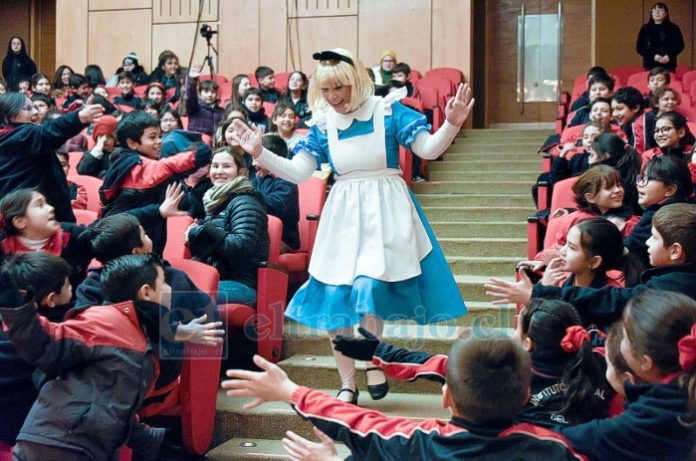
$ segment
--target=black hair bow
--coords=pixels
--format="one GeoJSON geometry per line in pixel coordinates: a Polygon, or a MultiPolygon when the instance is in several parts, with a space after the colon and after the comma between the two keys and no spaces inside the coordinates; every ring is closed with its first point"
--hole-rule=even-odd
{"type": "Polygon", "coordinates": [[[333,60],[342,61],[354,66],[353,60],[348,57],[333,51],[324,51],[320,52],[313,53],[313,59],[320,61],[328,61],[333,60]]]}

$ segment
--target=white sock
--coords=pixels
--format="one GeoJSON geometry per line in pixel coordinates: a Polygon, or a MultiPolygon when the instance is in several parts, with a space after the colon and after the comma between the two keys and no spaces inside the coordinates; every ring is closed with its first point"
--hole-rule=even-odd
{"type": "MultiPolygon", "coordinates": [[[[362,317],[360,324],[363,328],[378,338],[382,339],[384,324],[384,320],[372,314],[369,314],[362,317]]],[[[368,385],[375,385],[384,383],[386,379],[384,372],[376,371],[371,371],[367,373],[367,381],[368,385]]],[[[365,362],[366,368],[374,367],[374,365],[370,362],[365,362]]]]}
{"type": "MultiPolygon", "coordinates": [[[[357,389],[355,378],[355,360],[344,355],[334,349],[332,343],[332,349],[335,360],[341,381],[341,388],[349,388],[355,390],[357,389]]],[[[341,335],[345,337],[354,337],[353,326],[341,329],[328,331],[331,340],[335,339],[337,335],[341,335]]],[[[344,393],[345,396],[348,393],[344,393]]]]}

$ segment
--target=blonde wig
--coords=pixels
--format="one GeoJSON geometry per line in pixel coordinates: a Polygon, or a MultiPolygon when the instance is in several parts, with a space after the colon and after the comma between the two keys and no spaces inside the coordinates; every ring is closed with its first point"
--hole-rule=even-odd
{"type": "Polygon", "coordinates": [[[365,103],[374,93],[374,85],[369,76],[364,65],[347,50],[340,48],[336,48],[330,51],[344,56],[352,60],[354,64],[338,60],[323,60],[319,61],[310,81],[308,92],[308,102],[314,113],[325,113],[329,107],[322,95],[321,88],[330,85],[351,86],[351,98],[348,104],[348,111],[353,112],[365,103]]]}

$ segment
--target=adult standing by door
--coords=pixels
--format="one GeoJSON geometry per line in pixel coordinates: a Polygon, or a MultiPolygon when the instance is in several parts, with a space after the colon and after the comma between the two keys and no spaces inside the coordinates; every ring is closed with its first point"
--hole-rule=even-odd
{"type": "Polygon", "coordinates": [[[677,55],[684,50],[684,40],[679,26],[669,20],[669,9],[666,4],[660,2],[653,5],[651,9],[651,17],[649,21],[643,25],[638,35],[636,47],[637,51],[643,58],[643,67],[647,70],[657,67],[662,67],[672,72],[676,72],[677,62],[677,55]]]}
{"type": "Polygon", "coordinates": [[[2,64],[2,72],[5,80],[10,91],[17,91],[17,85],[22,78],[30,79],[37,71],[35,63],[27,53],[25,44],[22,38],[18,36],[14,36],[9,39],[7,53],[2,64]]]}

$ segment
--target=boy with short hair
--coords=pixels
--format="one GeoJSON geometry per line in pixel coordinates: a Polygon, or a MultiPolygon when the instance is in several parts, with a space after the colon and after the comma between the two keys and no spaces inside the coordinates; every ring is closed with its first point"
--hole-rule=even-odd
{"type": "Polygon", "coordinates": [[[49,97],[44,94],[36,93],[32,95],[31,99],[37,112],[37,123],[42,123],[49,111],[55,109],[55,102],[49,97]]]}
{"type": "MultiPolygon", "coordinates": [[[[72,270],[70,265],[60,257],[40,252],[18,254],[8,257],[2,265],[2,271],[10,275],[16,282],[20,289],[34,288],[34,296],[37,301],[39,314],[59,323],[70,306],[72,289],[69,279],[72,270]]],[[[19,357],[15,348],[6,333],[0,327],[0,421],[0,441],[8,445],[13,445],[21,427],[37,395],[32,378],[35,368],[27,363],[19,357]]]]}
{"type": "Polygon", "coordinates": [[[618,122],[621,129],[626,135],[629,145],[633,146],[639,153],[645,150],[643,143],[644,124],[643,111],[643,97],[637,89],[632,87],[622,87],[613,95],[611,104],[612,110],[612,118],[618,122]]]}
{"type": "Polygon", "coordinates": [[[135,456],[139,459],[154,460],[164,437],[164,431],[150,428],[136,421],[135,416],[147,392],[157,380],[158,359],[151,351],[156,350],[160,332],[159,309],[169,307],[170,288],[165,281],[161,262],[154,254],[126,256],[111,262],[105,267],[103,277],[106,297],[112,305],[94,307],[71,315],[62,323],[53,323],[37,314],[35,300],[31,292],[21,294],[12,276],[3,271],[0,278],[0,310],[8,335],[21,358],[55,378],[44,384],[19,433],[14,450],[15,460],[58,459],[87,461],[116,459],[118,449],[126,443],[136,451],[135,456]]]}
{"type": "Polygon", "coordinates": [[[259,66],[255,71],[255,77],[259,84],[259,88],[261,91],[262,101],[274,103],[277,102],[281,95],[279,91],[275,87],[275,75],[272,68],[265,66],[259,66]]]}
{"type": "MultiPolygon", "coordinates": [[[[298,224],[300,216],[299,207],[299,193],[297,185],[274,175],[253,161],[256,171],[252,181],[254,188],[263,196],[268,214],[275,216],[283,222],[283,229],[281,247],[281,253],[293,252],[299,249],[300,243],[298,224]]],[[[288,153],[287,143],[278,134],[267,134],[263,136],[262,143],[264,147],[276,155],[286,159],[288,153]]]]}
{"type": "Polygon", "coordinates": [[[610,325],[621,317],[624,308],[630,299],[648,289],[656,289],[680,292],[696,300],[696,219],[696,204],[682,203],[675,203],[661,207],[653,216],[651,235],[646,241],[651,267],[641,275],[642,282],[634,287],[619,288],[611,287],[596,288],[567,286],[562,288],[553,286],[532,285],[525,273],[521,273],[522,280],[518,282],[509,282],[492,278],[490,283],[486,285],[486,293],[496,299],[494,303],[511,303],[526,304],[532,298],[560,298],[572,304],[578,311],[585,325],[594,324],[601,327],[610,325]]]}
{"type": "Polygon", "coordinates": [[[652,101],[654,94],[660,89],[669,86],[671,82],[671,75],[669,71],[662,67],[655,67],[650,70],[647,77],[649,90],[645,97],[644,103],[646,107],[652,107],[653,105],[652,101]]]}
{"type": "Polygon", "coordinates": [[[246,90],[243,97],[243,108],[247,116],[247,122],[253,129],[257,126],[262,126],[264,130],[264,133],[269,132],[270,126],[268,118],[265,114],[265,110],[263,106],[263,95],[262,90],[253,87],[246,90]]]}
{"type": "Polygon", "coordinates": [[[590,101],[589,98],[589,81],[593,79],[596,76],[603,75],[608,76],[608,72],[603,67],[599,66],[593,66],[587,71],[586,78],[587,82],[586,84],[588,89],[583,92],[573,103],[570,108],[570,112],[573,112],[585,106],[589,105],[590,101]]]}
{"type": "Polygon", "coordinates": [[[189,71],[185,85],[185,103],[187,112],[189,119],[187,130],[205,134],[212,137],[216,128],[223,119],[224,109],[220,106],[219,93],[219,85],[213,80],[206,80],[199,83],[199,78],[202,74],[202,66],[193,66],[189,71]]]}
{"type": "Polygon", "coordinates": [[[70,112],[81,109],[85,104],[85,100],[89,95],[89,84],[85,76],[80,74],[74,74],[70,77],[69,84],[69,94],[62,106],[63,112],[70,112]]]}
{"type": "MultiPolygon", "coordinates": [[[[158,206],[166,195],[167,183],[177,174],[193,171],[209,163],[211,152],[210,148],[204,144],[198,145],[195,150],[180,153],[160,160],[161,139],[159,121],[154,117],[144,112],[136,111],[125,116],[118,125],[115,133],[122,150],[118,158],[114,160],[105,175],[103,184],[100,190],[100,196],[103,206],[102,213],[103,217],[127,211],[134,214],[131,210],[158,206]]],[[[154,251],[160,255],[166,242],[166,223],[161,219],[143,226],[154,243],[154,251]]]]}
{"type": "Polygon", "coordinates": [[[362,408],[331,397],[321,392],[297,385],[278,367],[255,355],[254,362],[264,371],[259,373],[242,370],[228,370],[227,377],[234,378],[221,383],[230,396],[249,396],[257,398],[244,409],[249,409],[265,401],[282,401],[292,405],[301,417],[309,420],[330,438],[348,445],[356,459],[402,460],[407,459],[476,459],[481,461],[511,459],[581,460],[585,458],[574,452],[566,440],[557,433],[529,424],[514,425],[513,419],[530,397],[531,363],[529,355],[514,339],[501,337],[482,339],[471,337],[464,340],[456,340],[451,349],[447,366],[446,384],[442,387],[444,407],[453,413],[450,422],[432,418],[416,421],[405,418],[389,417],[376,411],[362,408]]]}
{"type": "Polygon", "coordinates": [[[143,109],[143,102],[141,98],[135,95],[134,90],[135,82],[136,80],[134,75],[128,71],[121,71],[117,77],[117,85],[120,91],[120,95],[114,98],[114,104],[131,107],[136,110],[140,110],[143,109]]]}
{"type": "Polygon", "coordinates": [[[410,81],[411,67],[407,64],[402,62],[394,65],[392,69],[392,81],[399,81],[406,87],[407,91],[407,97],[411,97],[413,93],[413,86],[410,81]]]}
{"type": "Polygon", "coordinates": [[[572,126],[584,124],[590,122],[590,106],[597,98],[611,98],[615,84],[614,79],[607,75],[599,74],[592,77],[588,82],[588,104],[576,110],[575,114],[568,126],[572,126]]]}

